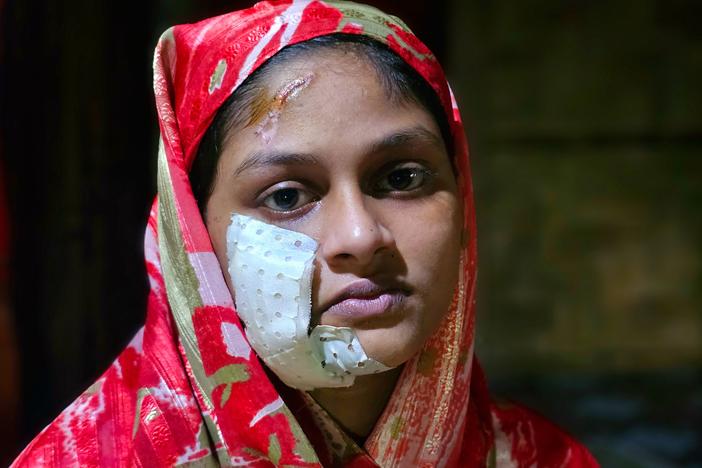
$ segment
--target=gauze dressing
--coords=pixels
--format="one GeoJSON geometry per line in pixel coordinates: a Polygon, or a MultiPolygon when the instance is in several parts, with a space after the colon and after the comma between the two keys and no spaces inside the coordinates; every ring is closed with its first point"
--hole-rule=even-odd
{"type": "Polygon", "coordinates": [[[259,221],[247,216],[233,213],[227,232],[228,269],[236,295],[236,309],[246,327],[245,331],[250,344],[265,363],[286,385],[303,390],[330,387],[344,387],[352,385],[356,376],[382,372],[390,368],[368,357],[352,328],[317,325],[310,333],[312,280],[317,243],[308,236],[259,221]]]}

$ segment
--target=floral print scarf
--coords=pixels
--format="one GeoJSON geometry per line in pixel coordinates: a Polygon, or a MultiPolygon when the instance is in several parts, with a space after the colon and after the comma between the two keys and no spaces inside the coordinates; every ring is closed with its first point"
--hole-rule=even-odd
{"type": "Polygon", "coordinates": [[[288,0],[258,3],[254,7],[191,24],[172,27],[160,37],[154,56],[154,89],[160,129],[158,161],[158,195],[151,211],[145,237],[145,257],[150,283],[146,324],[108,370],[33,440],[13,466],[317,466],[448,467],[499,466],[589,467],[597,464],[581,445],[543,419],[517,406],[496,406],[489,398],[482,373],[473,356],[476,237],[468,148],[456,103],[437,60],[401,21],[368,6],[338,1],[288,0]],[[290,390],[279,392],[248,343],[190,186],[188,171],[201,139],[222,104],[250,73],[286,45],[337,32],[364,35],[388,45],[423,77],[438,94],[450,124],[459,182],[465,201],[465,247],[462,254],[460,280],[449,311],[442,324],[415,357],[406,363],[389,403],[363,446],[354,443],[307,394],[290,390]]]}

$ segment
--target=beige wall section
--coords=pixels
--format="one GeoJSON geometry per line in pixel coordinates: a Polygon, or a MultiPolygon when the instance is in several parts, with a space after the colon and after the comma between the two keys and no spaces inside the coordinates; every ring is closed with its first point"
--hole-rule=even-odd
{"type": "Polygon", "coordinates": [[[688,2],[585,2],[527,1],[484,2],[452,0],[448,71],[469,127],[475,175],[480,250],[478,352],[492,376],[517,370],[557,370],[630,371],[702,364],[702,111],[702,40],[688,2]]]}

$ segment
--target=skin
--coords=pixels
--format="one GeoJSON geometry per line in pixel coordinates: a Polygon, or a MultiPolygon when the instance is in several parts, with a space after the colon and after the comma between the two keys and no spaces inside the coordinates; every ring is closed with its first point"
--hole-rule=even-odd
{"type": "MultiPolygon", "coordinates": [[[[378,81],[375,70],[353,52],[324,51],[272,70],[264,80],[271,97],[288,83],[304,76],[313,76],[311,83],[283,105],[270,139],[262,138],[255,125],[232,129],[223,147],[211,196],[206,207],[205,220],[222,270],[227,272],[226,233],[232,211],[311,236],[319,243],[313,286],[313,322],[354,328],[367,355],[390,366],[399,366],[419,351],[446,314],[457,280],[463,206],[437,122],[423,107],[413,103],[392,103],[378,81]],[[326,305],[350,284],[367,280],[382,287],[402,286],[402,300],[386,314],[368,319],[324,314],[326,305]]],[[[362,437],[367,435],[382,411],[399,375],[399,368],[382,374],[359,377],[351,388],[314,390],[313,396],[346,429],[362,437]]]]}

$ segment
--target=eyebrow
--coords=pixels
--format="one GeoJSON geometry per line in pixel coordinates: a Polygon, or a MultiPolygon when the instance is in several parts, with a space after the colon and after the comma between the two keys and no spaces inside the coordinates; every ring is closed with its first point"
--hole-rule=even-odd
{"type": "MultiPolygon", "coordinates": [[[[247,171],[277,166],[288,166],[321,165],[320,160],[313,154],[305,153],[278,151],[268,151],[262,150],[253,152],[233,173],[234,178],[238,177],[247,171]]],[[[443,140],[434,133],[422,126],[417,126],[391,133],[368,145],[365,151],[367,155],[421,141],[440,148],[444,148],[443,140]]]]}
{"type": "Polygon", "coordinates": [[[255,151],[233,172],[233,177],[237,177],[247,171],[275,166],[313,165],[319,165],[321,164],[318,158],[311,154],[280,151],[255,151]]]}
{"type": "Polygon", "coordinates": [[[424,142],[442,149],[446,148],[443,141],[444,140],[423,126],[420,125],[392,133],[383,137],[379,140],[370,144],[365,152],[371,154],[406,145],[410,143],[424,142]]]}

